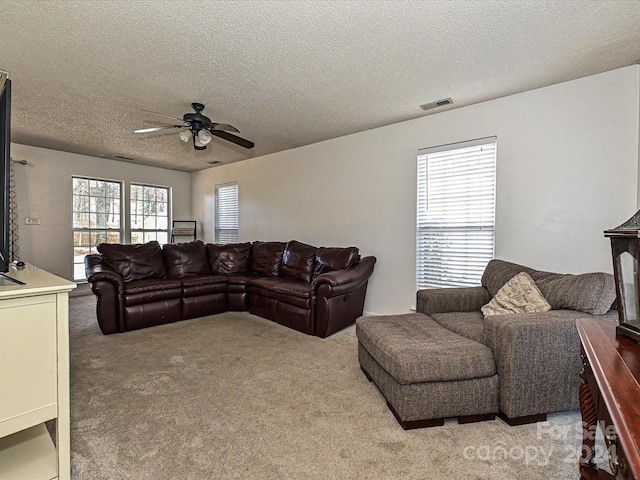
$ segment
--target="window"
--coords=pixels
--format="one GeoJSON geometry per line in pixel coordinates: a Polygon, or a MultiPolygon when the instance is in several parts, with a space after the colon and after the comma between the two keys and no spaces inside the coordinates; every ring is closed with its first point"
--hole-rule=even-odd
{"type": "Polygon", "coordinates": [[[72,193],[74,253],[74,280],[86,280],[84,265],[84,256],[90,253],[97,253],[96,246],[100,243],[119,243],[122,236],[121,213],[121,186],[119,182],[77,177],[72,177],[73,192],[72,193]]]}
{"type": "Polygon", "coordinates": [[[131,226],[130,243],[144,243],[155,240],[162,244],[168,243],[169,233],[169,189],[165,187],[161,187],[137,184],[132,184],[130,188],[130,220],[131,226]]]}
{"type": "Polygon", "coordinates": [[[495,202],[496,152],[497,148],[496,137],[420,150],[418,154],[416,282],[417,289],[444,287],[479,285],[484,268],[494,254],[495,202]]]}
{"type": "Polygon", "coordinates": [[[169,188],[131,183],[129,200],[130,212],[130,229],[122,221],[122,182],[80,177],[72,177],[73,193],[72,191],[73,209],[74,260],[73,270],[74,280],[79,281],[85,280],[84,261],[85,254],[97,253],[96,246],[101,243],[125,243],[127,236],[124,232],[129,232],[130,243],[145,243],[154,239],[162,244],[167,243],[169,238],[169,188]]]}
{"type": "Polygon", "coordinates": [[[221,244],[238,242],[238,184],[234,183],[215,187],[215,242],[221,244]]]}

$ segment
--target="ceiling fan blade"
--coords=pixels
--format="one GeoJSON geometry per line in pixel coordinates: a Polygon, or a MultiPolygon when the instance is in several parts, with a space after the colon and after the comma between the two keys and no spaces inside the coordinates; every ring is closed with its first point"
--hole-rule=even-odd
{"type": "Polygon", "coordinates": [[[183,118],[181,118],[169,115],[164,114],[157,112],[144,109],[140,109],[145,112],[154,114],[162,116],[176,120],[181,121],[183,121],[183,118]]]}
{"type": "Polygon", "coordinates": [[[211,129],[209,131],[214,135],[229,141],[245,148],[250,149],[254,147],[254,143],[250,141],[237,136],[227,132],[221,130],[211,129]]]}
{"type": "Polygon", "coordinates": [[[135,130],[134,133],[149,133],[163,130],[167,129],[184,128],[188,128],[188,125],[175,125],[171,126],[164,126],[152,127],[141,129],[135,130]]]}
{"type": "Polygon", "coordinates": [[[211,128],[217,130],[231,132],[240,133],[239,130],[232,126],[227,124],[217,123],[212,123],[207,123],[206,125],[211,128]]]}

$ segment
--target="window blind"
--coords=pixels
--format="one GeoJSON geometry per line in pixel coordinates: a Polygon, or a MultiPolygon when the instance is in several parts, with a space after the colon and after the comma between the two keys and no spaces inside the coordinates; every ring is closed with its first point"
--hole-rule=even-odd
{"type": "Polygon", "coordinates": [[[419,150],[417,161],[417,228],[416,251],[416,289],[480,285],[480,280],[486,264],[494,257],[496,161],[497,144],[495,136],[467,142],[419,150]]]}
{"type": "Polygon", "coordinates": [[[215,242],[220,244],[233,243],[238,242],[238,183],[215,187],[215,242]]]}

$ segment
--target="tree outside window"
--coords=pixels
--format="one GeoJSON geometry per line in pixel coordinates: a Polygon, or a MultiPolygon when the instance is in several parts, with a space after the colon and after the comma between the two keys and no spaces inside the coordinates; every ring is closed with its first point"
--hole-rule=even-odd
{"type": "Polygon", "coordinates": [[[74,243],[73,250],[74,263],[73,274],[76,281],[86,279],[84,268],[84,258],[86,254],[97,253],[97,245],[101,243],[119,243],[122,237],[121,212],[121,182],[77,177],[72,177],[73,188],[72,197],[73,206],[72,217],[72,223],[74,243]]]}
{"type": "Polygon", "coordinates": [[[162,244],[168,243],[169,235],[169,189],[166,187],[161,187],[137,184],[132,184],[130,190],[130,203],[131,243],[144,243],[155,240],[162,244]]]}

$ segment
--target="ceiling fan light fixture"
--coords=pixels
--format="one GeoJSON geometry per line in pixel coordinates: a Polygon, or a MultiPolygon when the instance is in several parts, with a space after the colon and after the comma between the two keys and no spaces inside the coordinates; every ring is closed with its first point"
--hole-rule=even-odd
{"type": "Polygon", "coordinates": [[[201,142],[198,135],[195,135],[191,138],[193,138],[193,143],[195,151],[196,150],[204,150],[206,149],[206,145],[201,142]]]}
{"type": "Polygon", "coordinates": [[[207,144],[212,141],[213,136],[215,136],[235,144],[244,148],[250,149],[254,147],[254,143],[228,132],[234,132],[239,133],[239,130],[230,125],[219,123],[214,123],[207,117],[201,113],[204,108],[204,104],[196,103],[191,103],[196,113],[188,113],[184,114],[182,119],[172,116],[148,110],[142,110],[146,112],[152,113],[173,119],[182,123],[174,125],[165,125],[134,130],[134,133],[141,134],[155,132],[172,129],[183,129],[177,133],[180,139],[187,144],[191,138],[195,150],[205,150],[207,144]]]}
{"type": "Polygon", "coordinates": [[[192,136],[192,134],[191,130],[187,129],[180,132],[179,131],[179,136],[182,141],[186,143],[187,142],[189,141],[192,136]]]}
{"type": "Polygon", "coordinates": [[[199,142],[204,146],[211,142],[212,138],[211,134],[206,130],[202,129],[197,134],[199,142]]]}

